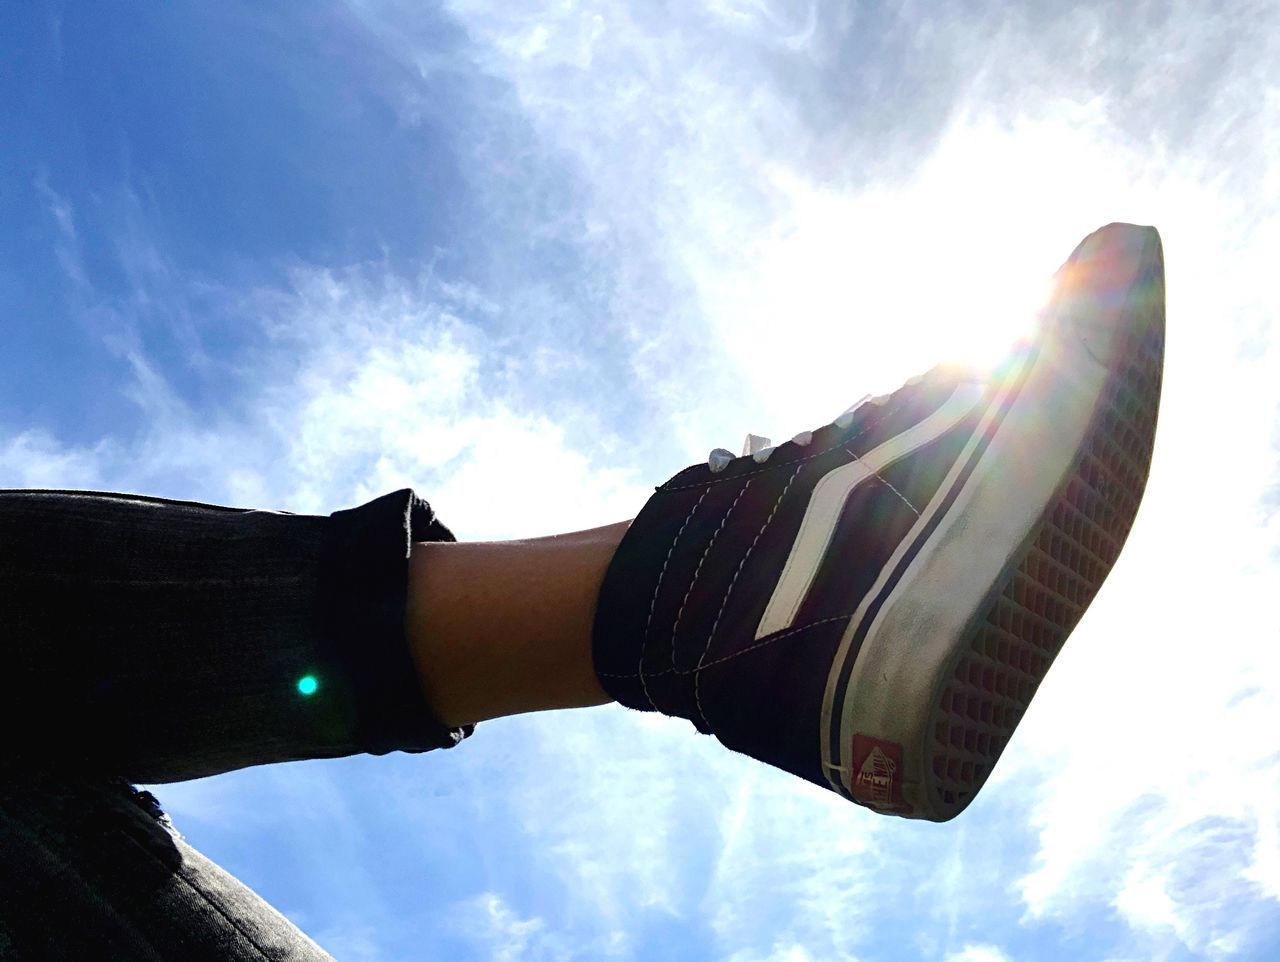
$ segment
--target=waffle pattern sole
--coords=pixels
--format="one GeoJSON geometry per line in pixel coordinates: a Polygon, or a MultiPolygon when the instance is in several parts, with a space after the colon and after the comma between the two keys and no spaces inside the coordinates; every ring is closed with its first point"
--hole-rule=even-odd
{"type": "Polygon", "coordinates": [[[1161,387],[1164,333],[1162,313],[1156,309],[1154,317],[1121,345],[1081,453],[1064,486],[1037,523],[1019,560],[984,616],[978,617],[945,679],[929,721],[924,749],[931,762],[925,772],[925,797],[941,819],[953,818],[969,804],[986,780],[1050,666],[1110,570],[1126,540],[1145,487],[1152,451],[1161,387]]]}

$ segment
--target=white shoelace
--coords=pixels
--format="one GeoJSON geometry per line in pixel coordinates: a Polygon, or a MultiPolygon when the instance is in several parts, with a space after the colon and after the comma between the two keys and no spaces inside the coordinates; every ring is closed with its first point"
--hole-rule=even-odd
{"type": "MultiPolygon", "coordinates": [[[[748,434],[745,440],[741,457],[752,457],[757,464],[765,463],[777,448],[767,437],[752,434],[748,434]]],[[[866,404],[882,405],[893,394],[885,394],[877,396],[865,395],[834,420],[833,425],[842,430],[848,428],[852,423],[857,411],[866,404]]],[[[711,473],[720,473],[737,457],[730,451],[724,448],[715,448],[710,452],[707,463],[711,473]]],[[[814,431],[803,431],[791,438],[791,443],[806,447],[812,440],[814,431]]],[[[925,375],[919,375],[909,379],[903,387],[918,383],[925,375]]]]}
{"type": "MultiPolygon", "coordinates": [[[[769,438],[749,433],[745,439],[741,457],[752,457],[756,463],[765,463],[776,449],[769,438]]],[[[729,450],[722,448],[715,448],[709,453],[708,466],[712,473],[719,473],[735,459],[735,455],[729,450]]],[[[810,431],[804,431],[792,438],[793,443],[803,446],[809,444],[814,434],[810,431]]]]}

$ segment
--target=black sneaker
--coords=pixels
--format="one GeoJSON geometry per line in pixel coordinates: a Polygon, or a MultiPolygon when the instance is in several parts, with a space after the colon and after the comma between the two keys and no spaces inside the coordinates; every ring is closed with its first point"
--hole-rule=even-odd
{"type": "Polygon", "coordinates": [[[1035,336],[1020,346],[994,375],[980,377],[940,366],[888,396],[864,402],[832,424],[737,459],[724,450],[671,478],[646,504],[616,550],[599,596],[592,647],[596,670],[606,692],[627,706],[686,718],[727,745],[885,813],[942,821],[957,815],[981,788],[1055,656],[1101,585],[1127,537],[1147,479],[1161,386],[1164,324],[1163,265],[1160,238],[1153,228],[1114,224],[1086,237],[1061,270],[1035,336]]]}

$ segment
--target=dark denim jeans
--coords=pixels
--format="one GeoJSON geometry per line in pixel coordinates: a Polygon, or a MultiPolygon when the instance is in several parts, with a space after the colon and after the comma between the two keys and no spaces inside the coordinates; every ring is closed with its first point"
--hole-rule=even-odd
{"type": "Polygon", "coordinates": [[[328,955],[263,900],[177,837],[149,794],[134,790],[132,783],[178,781],[269,762],[397,751],[419,752],[457,744],[471,730],[446,728],[432,716],[417,682],[403,632],[409,550],[414,541],[453,540],[425,502],[407,488],[327,517],[235,508],[122,494],[76,491],[0,490],[0,863],[0,959],[328,959],[328,955]]]}

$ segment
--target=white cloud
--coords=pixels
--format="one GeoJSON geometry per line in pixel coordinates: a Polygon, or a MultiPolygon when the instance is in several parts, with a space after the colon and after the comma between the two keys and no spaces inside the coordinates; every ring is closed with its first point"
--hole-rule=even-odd
{"type": "Polygon", "coordinates": [[[475,297],[462,289],[402,282],[372,270],[353,269],[343,273],[299,269],[289,290],[258,292],[244,299],[244,313],[266,312],[262,322],[272,341],[268,351],[244,362],[245,392],[228,411],[195,411],[172,388],[135,341],[121,347],[134,377],[123,389],[144,412],[145,429],[133,444],[110,440],[91,447],[64,446],[48,435],[28,431],[4,440],[0,448],[0,468],[19,485],[107,487],[322,513],[367,500],[401,486],[415,486],[465,538],[528,536],[613,522],[633,515],[648,495],[626,470],[602,461],[609,440],[584,402],[579,426],[572,411],[561,410],[554,421],[541,411],[519,410],[503,397],[502,381],[482,374],[481,363],[502,356],[478,328],[452,313],[451,294],[474,308],[475,297]],[[577,448],[567,434],[576,427],[590,446],[577,448]]]}
{"type": "Polygon", "coordinates": [[[559,713],[519,720],[494,736],[515,738],[530,751],[530,760],[508,766],[511,789],[509,805],[526,837],[534,841],[545,869],[558,878],[575,903],[588,908],[605,930],[628,930],[628,922],[651,912],[666,916],[685,916],[696,884],[672,855],[679,850],[681,834],[699,835],[709,830],[705,814],[686,809],[687,792],[715,794],[715,776],[724,767],[713,748],[688,737],[683,721],[659,720],[640,737],[621,709],[601,709],[568,717],[559,713]],[[709,783],[701,787],[683,780],[700,768],[709,783]]]}
{"type": "Polygon", "coordinates": [[[1148,874],[1146,866],[1137,866],[1125,876],[1122,888],[1114,902],[1116,908],[1131,924],[1152,930],[1166,928],[1181,936],[1186,930],[1185,922],[1179,917],[1178,907],[1168,890],[1168,878],[1148,874]]]}
{"type": "Polygon", "coordinates": [[[795,943],[821,959],[853,959],[858,946],[866,943],[874,926],[874,912],[868,910],[883,879],[883,866],[873,844],[882,825],[851,811],[826,791],[745,761],[730,787],[730,800],[719,814],[720,850],[702,904],[722,950],[746,955],[764,945],[795,943]]]}
{"type": "Polygon", "coordinates": [[[47,432],[38,430],[25,430],[0,439],[0,486],[31,488],[100,488],[103,483],[100,464],[115,458],[115,446],[109,441],[86,447],[67,447],[47,432]]]}
{"type": "Polygon", "coordinates": [[[290,917],[291,921],[300,928],[313,932],[315,941],[334,958],[346,962],[381,962],[388,958],[379,948],[379,934],[373,926],[354,919],[346,919],[337,924],[313,926],[310,919],[299,917],[290,917]]]}
{"type": "Polygon", "coordinates": [[[537,950],[537,944],[544,934],[545,924],[541,918],[520,918],[497,894],[487,893],[459,908],[462,923],[483,949],[486,957],[493,962],[514,962],[518,960],[554,957],[537,950]]]}
{"type": "MultiPolygon", "coordinates": [[[[802,945],[778,942],[769,950],[767,955],[762,955],[759,950],[745,950],[737,952],[726,958],[723,962],[815,962],[815,957],[802,945]]],[[[849,957],[842,957],[841,962],[848,962],[849,957]]],[[[827,955],[822,958],[832,958],[827,955]]]]}
{"type": "Polygon", "coordinates": [[[304,346],[305,366],[290,381],[269,376],[264,409],[287,446],[288,472],[302,503],[331,503],[334,485],[355,483],[347,497],[366,499],[403,485],[418,486],[462,537],[478,538],[541,534],[611,522],[633,515],[645,491],[623,471],[600,461],[603,439],[587,403],[552,420],[540,411],[521,410],[504,397],[501,376],[482,373],[481,366],[507,363],[499,346],[488,341],[479,327],[460,318],[445,297],[461,295],[463,310],[476,304],[474,293],[457,287],[421,289],[376,276],[303,272],[296,276],[294,290],[278,305],[270,323],[281,344],[304,346]],[[566,433],[576,427],[596,446],[576,450],[566,433]]]}
{"type": "Polygon", "coordinates": [[[946,962],[1011,962],[1010,957],[997,946],[985,944],[968,945],[961,951],[950,954],[946,957],[946,962]]]}
{"type": "Polygon", "coordinates": [[[613,956],[615,947],[610,940],[585,941],[575,935],[554,930],[543,917],[525,916],[515,910],[502,895],[490,891],[449,907],[452,926],[464,935],[476,953],[472,958],[486,962],[570,962],[574,960],[588,961],[613,956]]]}
{"type": "Polygon", "coordinates": [[[84,287],[87,283],[82,257],[79,234],[76,226],[75,209],[70,200],[50,186],[47,170],[41,169],[33,180],[36,190],[53,222],[56,231],[53,246],[56,259],[71,284],[77,287],[84,287]]]}

